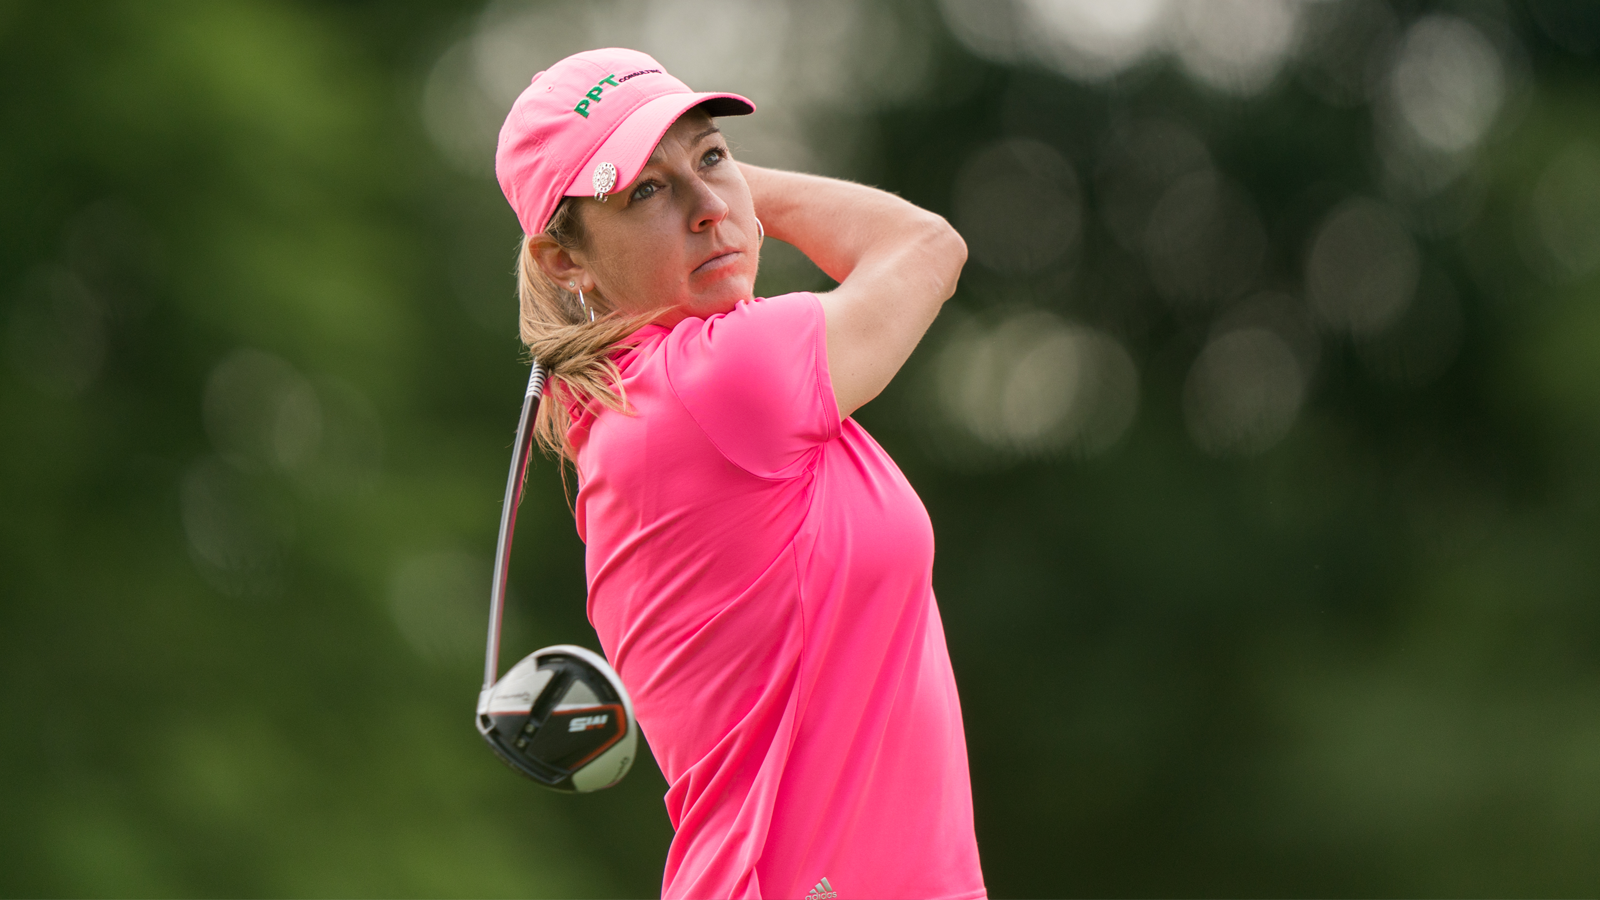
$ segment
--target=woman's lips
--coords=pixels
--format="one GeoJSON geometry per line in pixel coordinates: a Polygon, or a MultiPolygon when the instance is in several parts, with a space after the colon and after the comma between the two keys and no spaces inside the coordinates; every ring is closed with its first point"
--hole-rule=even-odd
{"type": "Polygon", "coordinates": [[[732,264],[741,254],[736,250],[731,250],[712,257],[696,267],[692,274],[706,274],[720,269],[732,264]]]}

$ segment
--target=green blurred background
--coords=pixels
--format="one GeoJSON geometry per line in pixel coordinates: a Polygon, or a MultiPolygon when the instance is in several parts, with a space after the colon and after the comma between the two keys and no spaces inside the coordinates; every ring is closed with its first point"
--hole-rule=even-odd
{"type": "MultiPolygon", "coordinates": [[[[619,788],[582,798],[549,794],[505,771],[472,730],[491,557],[511,433],[524,382],[510,272],[518,229],[492,178],[493,135],[512,98],[545,63],[593,45],[644,48],[696,88],[743,91],[762,111],[725,125],[743,159],[873,182],[952,218],[973,250],[960,290],[893,388],[859,417],[897,459],[927,503],[940,541],[935,578],[964,704],[985,877],[996,896],[1592,895],[1600,874],[1600,4],[1335,0],[592,0],[588,2],[9,1],[0,5],[0,892],[8,896],[643,896],[657,893],[669,831],[660,774],[646,757],[619,788]]],[[[552,463],[534,469],[519,528],[506,657],[555,641],[597,645],[583,613],[582,556],[552,463]]],[[[794,250],[768,242],[762,293],[826,286],[794,250]]]]}

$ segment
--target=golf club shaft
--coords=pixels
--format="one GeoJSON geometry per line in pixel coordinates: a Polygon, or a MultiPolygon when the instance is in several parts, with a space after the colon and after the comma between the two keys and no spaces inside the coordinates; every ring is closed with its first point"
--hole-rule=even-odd
{"type": "Polygon", "coordinates": [[[504,498],[494,570],[487,641],[484,688],[492,687],[498,677],[498,658],[505,591],[508,580],[510,555],[517,510],[533,445],[532,417],[539,404],[545,377],[544,367],[534,360],[516,433],[514,451],[504,498]]]}

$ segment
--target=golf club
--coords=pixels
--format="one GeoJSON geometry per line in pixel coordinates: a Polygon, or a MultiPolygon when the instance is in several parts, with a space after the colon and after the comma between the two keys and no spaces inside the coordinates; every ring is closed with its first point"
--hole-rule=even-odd
{"type": "Polygon", "coordinates": [[[513,666],[502,680],[498,675],[500,634],[515,519],[533,446],[532,418],[541,399],[546,371],[534,361],[516,433],[514,452],[503,504],[491,592],[484,681],[477,705],[477,728],[496,754],[514,769],[546,787],[565,792],[587,793],[616,784],[628,771],[636,755],[638,729],[631,701],[618,675],[600,655],[576,645],[556,645],[537,650],[513,666]]]}

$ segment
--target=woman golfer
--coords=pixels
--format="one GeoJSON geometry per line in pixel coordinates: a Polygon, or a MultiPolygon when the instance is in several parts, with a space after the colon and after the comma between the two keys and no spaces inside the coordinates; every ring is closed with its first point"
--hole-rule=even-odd
{"type": "Polygon", "coordinates": [[[985,896],[974,833],[963,722],[931,579],[934,540],[926,510],[893,461],[849,416],[888,385],[954,289],[966,252],[961,238],[939,217],[867,186],[736,164],[712,116],[750,114],[755,106],[738,95],[692,92],[645,53],[610,48],[570,56],[539,74],[517,100],[500,132],[497,177],[526,234],[519,260],[521,338],[551,376],[536,425],[541,441],[576,465],[576,528],[587,545],[588,617],[634,700],[637,718],[670,787],[664,801],[675,830],[662,884],[664,897],[969,898],[985,896]],[[752,297],[764,232],[799,247],[840,285],[830,293],[752,297]]]}

